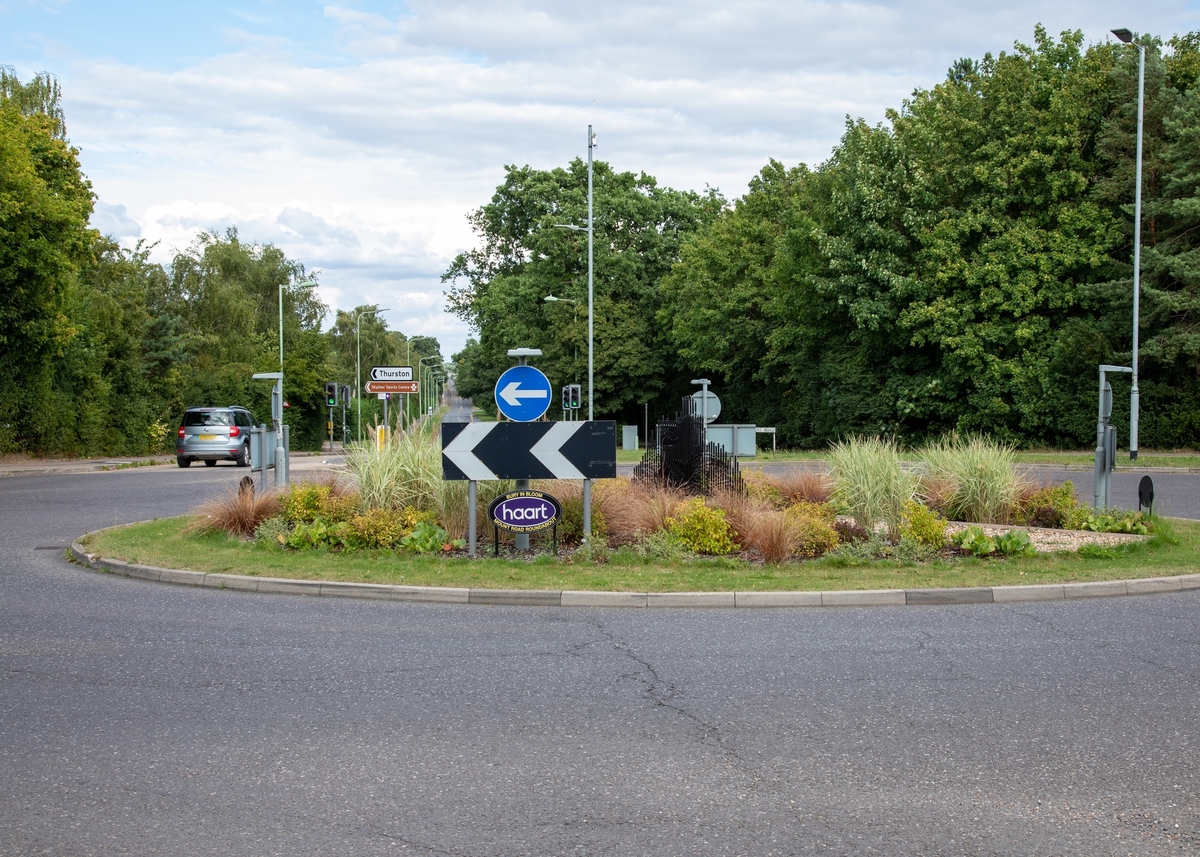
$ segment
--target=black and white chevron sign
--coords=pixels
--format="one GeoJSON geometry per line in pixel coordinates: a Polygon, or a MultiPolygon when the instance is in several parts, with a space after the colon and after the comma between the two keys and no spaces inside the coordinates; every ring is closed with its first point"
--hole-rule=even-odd
{"type": "Polygon", "coordinates": [[[445,480],[550,479],[585,479],[616,478],[616,421],[581,421],[577,422],[500,422],[442,423],[443,476],[445,480]]]}

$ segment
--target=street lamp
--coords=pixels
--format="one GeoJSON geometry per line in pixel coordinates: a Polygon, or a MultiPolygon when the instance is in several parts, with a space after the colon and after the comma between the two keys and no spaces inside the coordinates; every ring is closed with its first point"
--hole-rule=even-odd
{"type": "MultiPolygon", "coordinates": [[[[593,200],[593,151],[596,146],[596,135],[593,131],[593,126],[589,125],[587,138],[588,156],[588,220],[586,229],[575,225],[555,224],[556,228],[563,228],[575,231],[586,231],[588,238],[588,420],[592,421],[594,417],[594,275],[593,253],[594,233],[593,200]]],[[[586,478],[583,482],[583,537],[586,542],[590,542],[591,532],[591,480],[586,478]]]]}
{"type": "MultiPolygon", "coordinates": [[[[432,355],[419,359],[418,366],[421,371],[428,371],[432,379],[432,366],[428,367],[424,366],[425,361],[430,360],[440,360],[440,355],[432,355]]],[[[422,391],[420,397],[420,404],[422,411],[422,418],[425,414],[427,394],[424,383],[421,385],[422,391]]]]}
{"type": "Polygon", "coordinates": [[[1138,99],[1136,142],[1135,212],[1134,235],[1132,359],[1131,363],[1132,373],[1130,431],[1130,460],[1136,460],[1138,456],[1138,432],[1140,397],[1138,375],[1140,276],[1141,189],[1142,185],[1143,129],[1145,46],[1133,41],[1133,33],[1124,27],[1110,31],[1122,42],[1135,45],[1139,52],[1138,99]]]}
{"type": "MultiPolygon", "coordinates": [[[[565,224],[553,224],[557,228],[561,228],[573,231],[586,231],[588,238],[588,415],[589,422],[594,418],[594,377],[593,318],[594,290],[593,281],[594,275],[593,254],[594,232],[593,205],[593,151],[597,144],[593,126],[588,125],[588,227],[565,224]]],[[[585,480],[585,489],[590,486],[585,480]]]]}
{"type": "Polygon", "coordinates": [[[361,379],[361,333],[360,326],[362,317],[366,315],[377,314],[391,310],[388,308],[376,308],[360,312],[355,310],[356,348],[356,395],[358,403],[357,412],[357,441],[362,442],[361,409],[362,386],[361,379]]]}

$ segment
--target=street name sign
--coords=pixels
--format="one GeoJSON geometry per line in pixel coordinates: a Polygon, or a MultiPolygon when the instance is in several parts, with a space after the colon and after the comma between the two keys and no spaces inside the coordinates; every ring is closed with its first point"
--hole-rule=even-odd
{"type": "Polygon", "coordinates": [[[536,368],[528,365],[519,365],[510,368],[501,375],[495,386],[495,399],[498,409],[506,418],[515,422],[531,422],[537,420],[544,415],[551,402],[551,385],[546,375],[536,368]]]}
{"type": "MultiPolygon", "coordinates": [[[[409,366],[402,367],[372,367],[370,371],[370,379],[373,381],[398,381],[409,382],[413,381],[413,369],[409,366]]],[[[389,390],[385,392],[398,392],[393,390],[389,390]]]]}
{"type": "Polygon", "coordinates": [[[616,421],[580,421],[576,422],[483,422],[442,424],[443,480],[478,481],[505,479],[595,479],[616,477],[616,421]]]}
{"type": "Polygon", "coordinates": [[[364,385],[365,392],[369,394],[404,393],[415,394],[419,392],[419,383],[415,381],[369,381],[364,385]]]}

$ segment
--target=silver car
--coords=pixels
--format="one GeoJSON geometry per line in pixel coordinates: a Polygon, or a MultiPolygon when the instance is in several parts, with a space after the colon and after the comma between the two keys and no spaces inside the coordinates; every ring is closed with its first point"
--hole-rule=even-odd
{"type": "Polygon", "coordinates": [[[203,461],[206,466],[215,466],[218,460],[231,460],[241,467],[250,466],[250,430],[254,425],[251,413],[242,406],[204,407],[187,408],[177,434],[177,462],[179,467],[186,468],[194,461],[203,461]]]}

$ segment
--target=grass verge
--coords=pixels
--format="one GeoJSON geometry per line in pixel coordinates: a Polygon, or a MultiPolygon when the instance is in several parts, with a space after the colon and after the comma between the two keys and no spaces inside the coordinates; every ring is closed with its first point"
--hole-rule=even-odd
{"type": "Polygon", "coordinates": [[[526,560],[484,557],[477,559],[412,556],[385,551],[334,553],[323,551],[286,552],[219,534],[186,533],[187,517],[146,522],[97,533],[83,540],[88,552],[141,564],[198,571],[303,579],[449,587],[653,592],[901,589],[1085,582],[1187,574],[1200,571],[1200,521],[1163,521],[1158,534],[1134,546],[1014,559],[972,559],[939,560],[925,564],[892,560],[855,561],[838,556],[773,566],[755,566],[732,557],[699,559],[673,564],[645,560],[629,549],[617,550],[605,564],[541,554],[526,560]]]}

